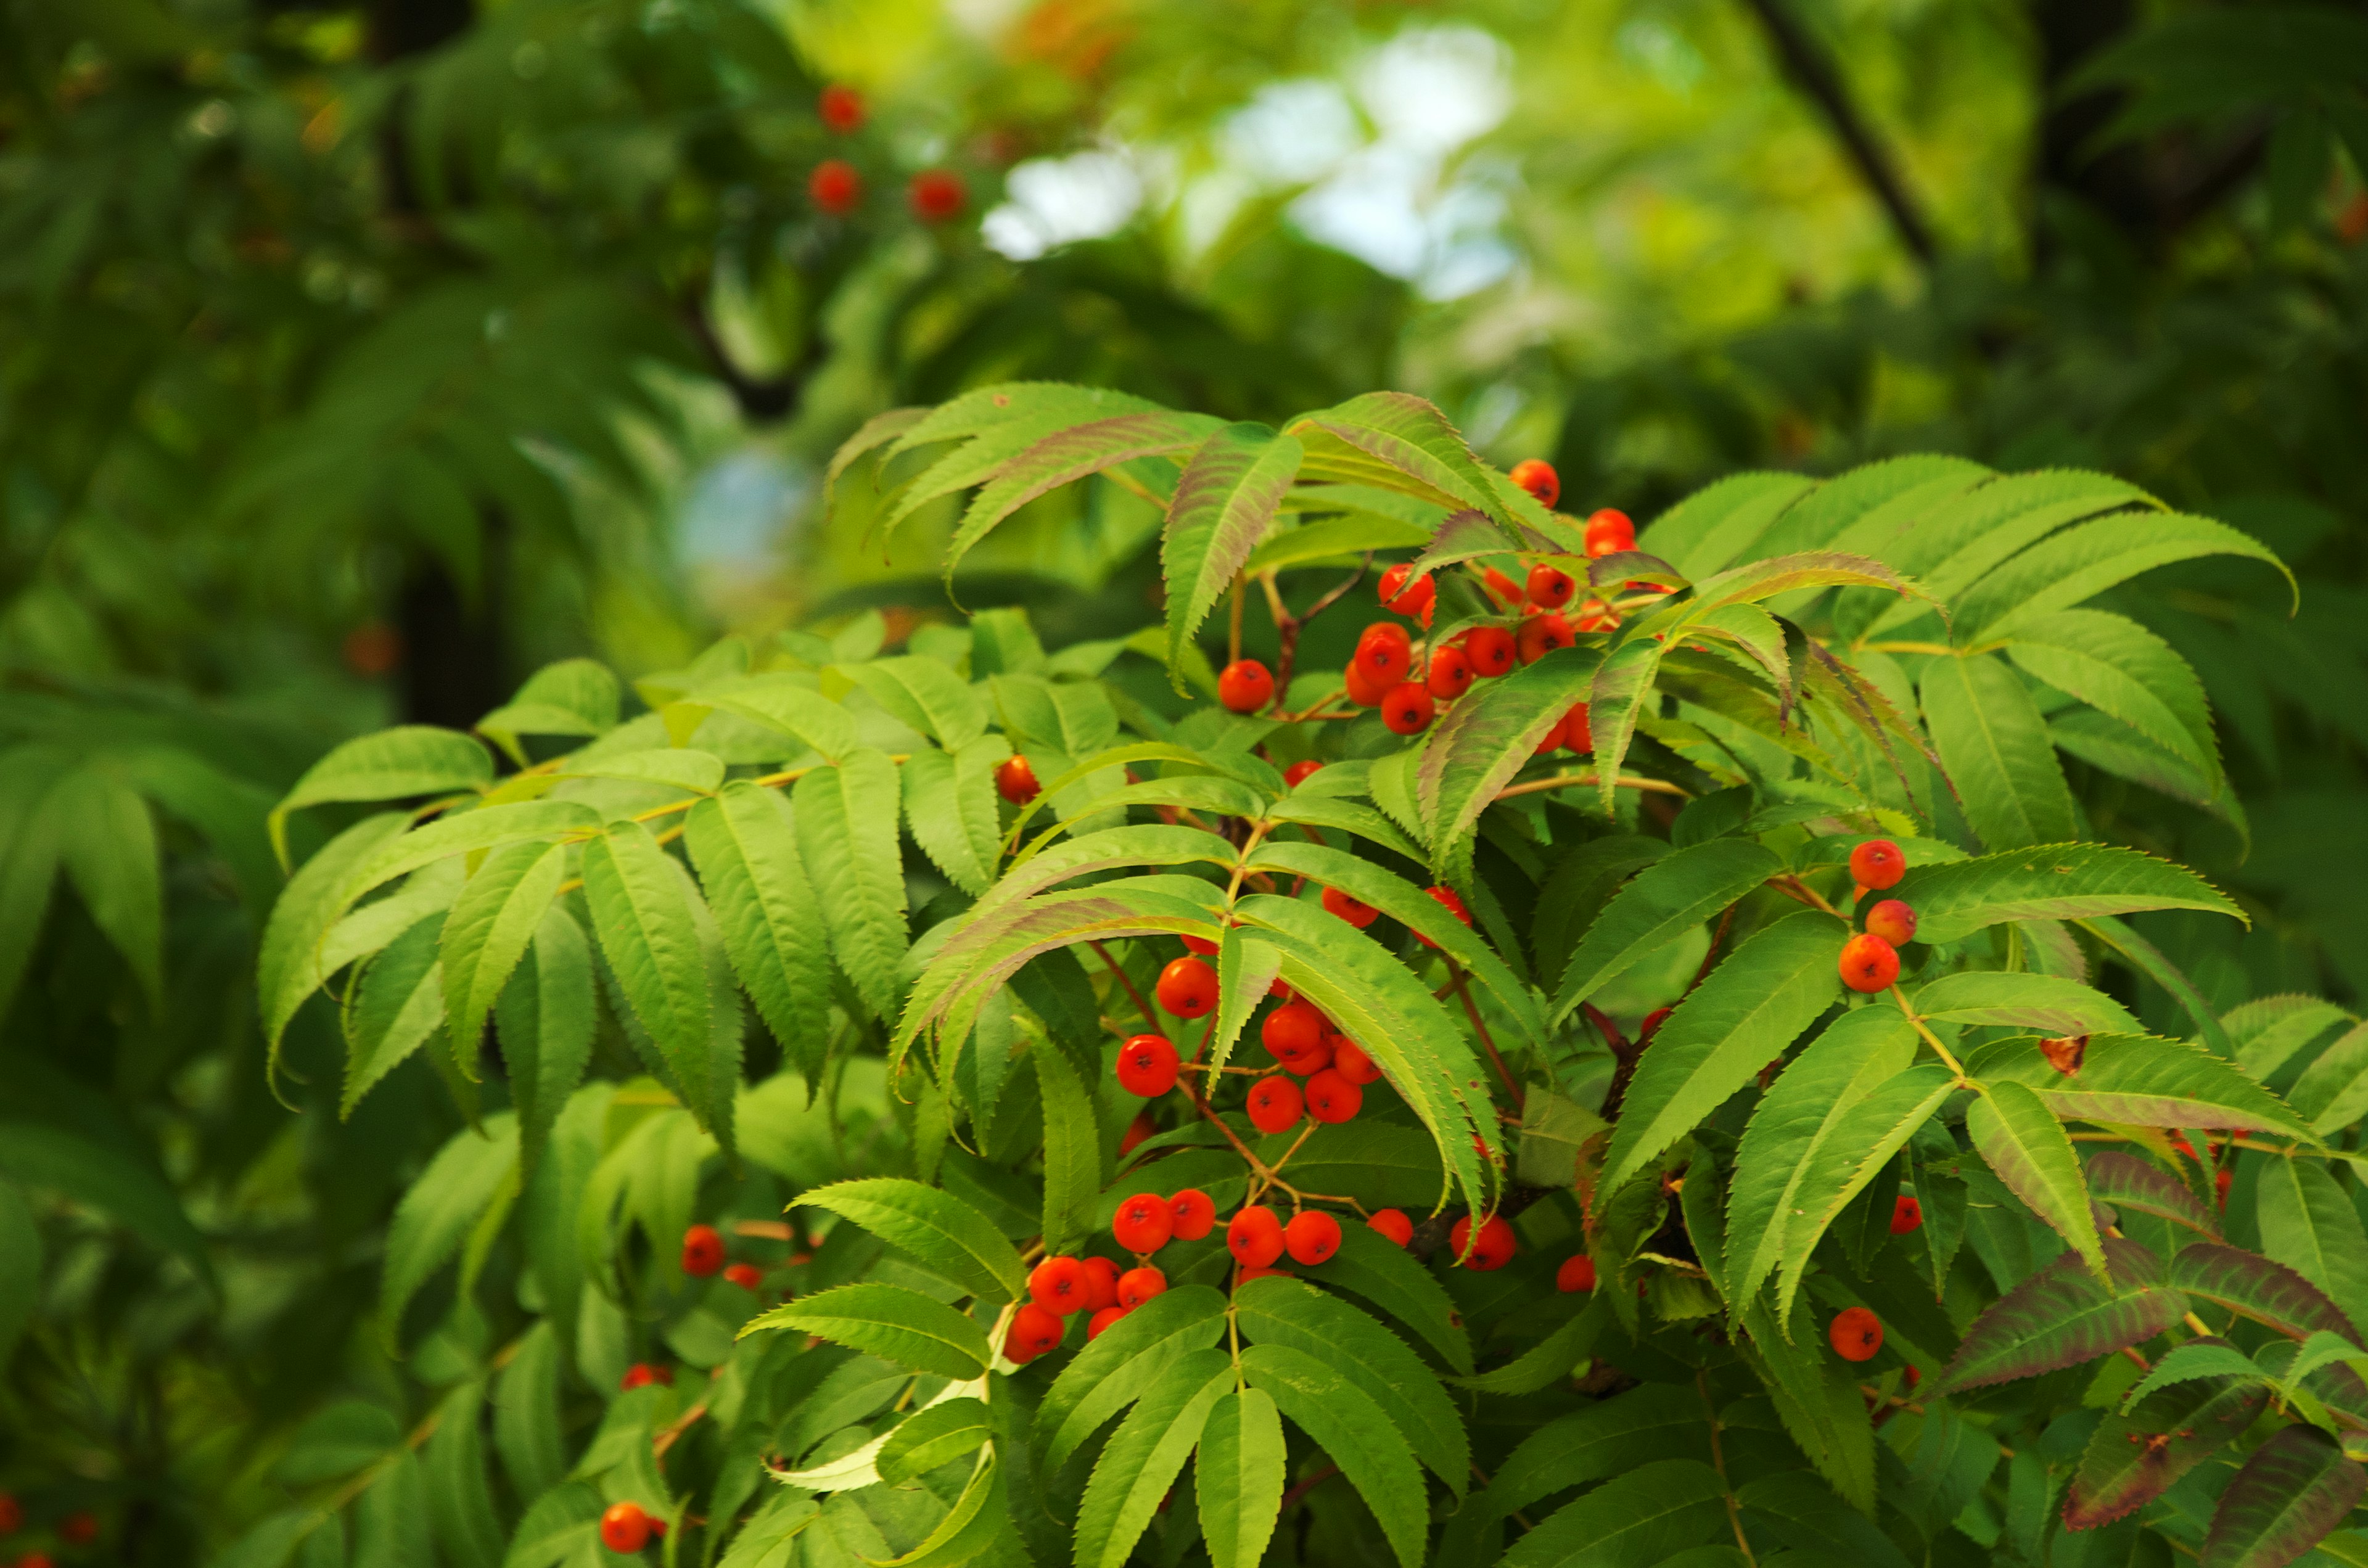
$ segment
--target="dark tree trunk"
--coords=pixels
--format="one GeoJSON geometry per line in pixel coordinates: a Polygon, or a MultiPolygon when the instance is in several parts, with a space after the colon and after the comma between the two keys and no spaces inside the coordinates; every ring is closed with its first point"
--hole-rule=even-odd
{"type": "Polygon", "coordinates": [[[2150,243],[2157,224],[2157,205],[2142,145],[2125,142],[2101,153],[2092,153],[2089,144],[2120,109],[2121,93],[2094,92],[2061,100],[2062,85],[2098,51],[2124,36],[2138,18],[2135,0],[2032,0],[2029,11],[2038,49],[2043,111],[2036,144],[2034,238],[2037,256],[2044,262],[2057,246],[2051,205],[2060,195],[2076,199],[2135,243],[2150,243]]]}

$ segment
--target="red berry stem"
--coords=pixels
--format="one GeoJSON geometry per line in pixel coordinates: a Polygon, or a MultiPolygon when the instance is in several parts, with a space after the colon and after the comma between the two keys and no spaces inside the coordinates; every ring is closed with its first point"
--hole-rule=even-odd
{"type": "MultiPolygon", "coordinates": [[[[1364,551],[1359,567],[1350,577],[1315,601],[1306,610],[1295,616],[1290,613],[1282,601],[1271,572],[1261,574],[1259,580],[1265,591],[1278,635],[1278,657],[1273,679],[1278,695],[1289,692],[1300,635],[1306,625],[1362,583],[1372,568],[1373,551],[1364,551]]],[[[1293,716],[1279,712],[1271,716],[1278,720],[1291,720],[1293,716]]],[[[1316,707],[1320,708],[1331,701],[1329,695],[1316,707]]],[[[1314,709],[1299,719],[1316,716],[1314,709]]]]}

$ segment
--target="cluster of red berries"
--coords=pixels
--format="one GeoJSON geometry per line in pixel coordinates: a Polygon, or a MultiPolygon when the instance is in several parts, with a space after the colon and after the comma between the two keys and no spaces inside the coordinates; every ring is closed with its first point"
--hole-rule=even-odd
{"type": "Polygon", "coordinates": [[[640,1552],[653,1539],[662,1539],[666,1532],[666,1521],[650,1514],[637,1503],[621,1501],[609,1506],[601,1516],[599,1532],[604,1545],[611,1551],[627,1554],[640,1552]]]}
{"type": "MultiPolygon", "coordinates": [[[[1897,949],[1914,938],[1918,919],[1912,906],[1896,898],[1879,901],[1867,913],[1862,932],[1845,942],[1838,965],[1844,983],[1855,991],[1870,994],[1884,991],[1896,982],[1902,965],[1897,949]]],[[[1906,862],[1898,846],[1889,840],[1866,840],[1852,848],[1849,863],[1856,883],[1852,905],[1868,892],[1885,890],[1896,884],[1906,873],[1906,862]]]]}
{"type": "MultiPolygon", "coordinates": [[[[1254,1125],[1269,1135],[1289,1130],[1304,1115],[1322,1124],[1351,1120],[1362,1109],[1363,1089],[1384,1075],[1364,1050],[1339,1031],[1323,1012],[1306,1001],[1287,997],[1262,1022],[1259,1038],[1280,1070],[1261,1077],[1249,1092],[1246,1109],[1254,1125]],[[1306,1079],[1304,1089],[1292,1077],[1306,1079]]],[[[1122,1088],[1146,1099],[1172,1090],[1182,1069],[1175,1045],[1163,1035],[1145,1033],[1131,1037],[1121,1045],[1115,1071],[1122,1088]]],[[[1216,1005],[1216,972],[1199,957],[1188,956],[1172,961],[1161,973],[1155,993],[1162,1008],[1186,1018],[1202,1017],[1216,1005]]]]}
{"type": "Polygon", "coordinates": [[[721,1233],[712,1225],[702,1223],[691,1225],[684,1234],[680,1265],[686,1274],[695,1278],[712,1278],[720,1271],[727,1281],[754,1292],[762,1290],[763,1271],[755,1265],[745,1262],[725,1265],[726,1246],[721,1233]]]}
{"type": "MultiPolygon", "coordinates": [[[[79,1547],[92,1545],[99,1537],[100,1528],[97,1517],[87,1511],[76,1511],[62,1517],[55,1527],[57,1537],[66,1544],[79,1547]]],[[[0,1494],[0,1538],[17,1533],[24,1525],[23,1508],[12,1494],[0,1494]]],[[[53,1568],[53,1561],[47,1552],[36,1551],[20,1554],[14,1562],[13,1568],[53,1568]]]]}
{"type": "MultiPolygon", "coordinates": [[[[967,205],[967,187],[959,175],[945,169],[928,169],[914,175],[906,185],[906,203],[913,214],[925,222],[939,223],[959,216],[967,205]]],[[[863,177],[852,163],[843,158],[829,158],[816,165],[809,176],[808,195],[819,211],[841,217],[858,209],[863,198],[863,177]]],[[[860,129],[867,117],[867,107],[860,92],[842,84],[825,86],[817,103],[818,118],[830,131],[846,136],[860,129]]]]}

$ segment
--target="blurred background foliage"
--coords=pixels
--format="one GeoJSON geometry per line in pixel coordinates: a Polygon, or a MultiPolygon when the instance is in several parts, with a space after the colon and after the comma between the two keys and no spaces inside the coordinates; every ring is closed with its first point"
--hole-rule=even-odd
{"type": "MultiPolygon", "coordinates": [[[[43,1333],[11,1368],[0,1471],[61,1474],[141,1522],[121,1560],[178,1562],[268,1503],[269,1443],[331,1381],[392,1377],[365,1332],[386,1214],[456,1116],[425,1072],[393,1080],[350,1121],[287,1115],[268,1094],[252,1010],[251,955],[278,878],[261,813],[337,739],[402,719],[467,726],[548,659],[589,653],[646,676],[685,665],[723,631],[759,635],[882,609],[892,639],[950,606],[932,568],[952,505],[867,543],[868,487],[823,503],[828,453],[870,415],[999,379],[1065,379],[1270,422],[1375,386],[1434,398],[1491,459],[1552,458],[1569,509],[1656,510],[1709,478],[1754,466],[1827,472],[1898,450],[2108,469],[2268,540],[2305,585],[2298,617],[2270,574],[2210,563],[2163,569],[2117,600],[2186,653],[2210,688],[2243,811],[2214,813],[2101,775],[2076,782],[2100,832],[2204,867],[2258,915],[2240,940],[2164,919],[2150,929],[2217,1005],[2304,988],[2354,1001],[2368,980],[2368,24],[2359,8],[2091,0],[0,0],[0,1165],[26,1162],[43,1118],[115,1153],[113,1212],[153,1215],[131,1247],[97,1219],[58,1232],[43,1333]],[[853,210],[824,212],[810,182],[828,158],[856,172],[853,210]],[[959,210],[918,210],[909,180],[928,170],[959,179],[959,210]],[[823,122],[826,84],[860,93],[860,126],[823,122]],[[157,929],[162,970],[126,960],[157,929]]],[[[1052,644],[1142,625],[1156,590],[1156,514],[1099,483],[1041,501],[965,563],[963,605],[1027,604],[1052,644]]],[[[291,1037],[300,1103],[318,1114],[335,1091],[337,1034],[324,1011],[291,1037]]]]}

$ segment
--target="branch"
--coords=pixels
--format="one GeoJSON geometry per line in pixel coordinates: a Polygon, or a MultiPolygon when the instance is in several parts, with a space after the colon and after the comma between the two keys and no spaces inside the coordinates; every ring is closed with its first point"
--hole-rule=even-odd
{"type": "Polygon", "coordinates": [[[1937,263],[1938,253],[1930,230],[1907,193],[1891,158],[1859,113],[1832,62],[1780,0],[1747,0],[1768,31],[1788,77],[1798,89],[1816,102],[1849,156],[1884,209],[1902,243],[1928,270],[1937,263]]]}

